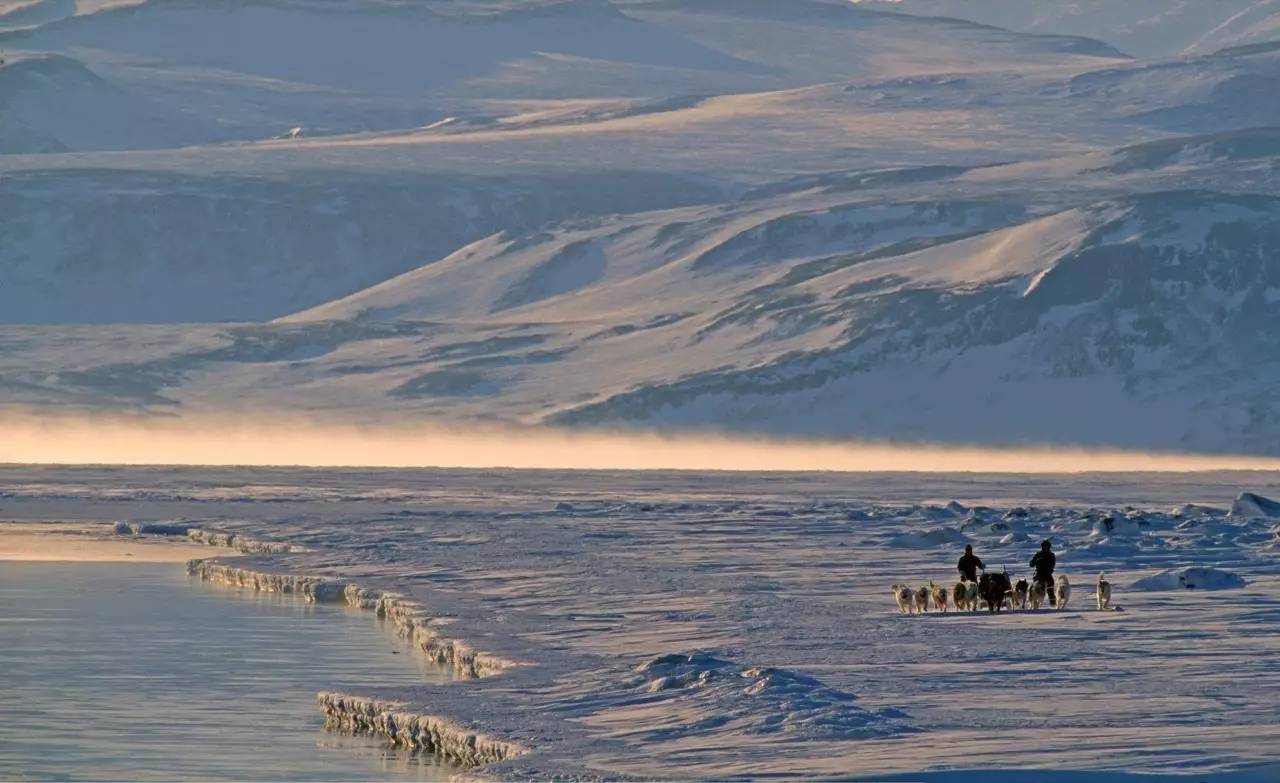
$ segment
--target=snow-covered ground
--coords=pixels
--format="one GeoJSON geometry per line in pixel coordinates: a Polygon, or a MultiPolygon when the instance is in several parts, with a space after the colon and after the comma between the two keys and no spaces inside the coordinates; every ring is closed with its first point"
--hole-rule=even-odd
{"type": "Polygon", "coordinates": [[[200,529],[199,541],[237,545],[214,531],[246,538],[248,552],[226,561],[234,580],[281,588],[287,581],[265,575],[308,577],[311,594],[379,608],[440,659],[488,676],[411,689],[387,689],[353,671],[325,704],[349,721],[426,739],[473,760],[507,759],[475,770],[489,777],[632,776],[654,778],[847,777],[962,780],[958,769],[1003,770],[993,779],[1124,780],[1123,772],[1187,775],[1187,780],[1270,780],[1280,771],[1280,727],[1274,697],[1280,685],[1280,573],[1276,569],[1280,482],[1275,473],[1016,475],[952,474],[770,474],[20,467],[4,468],[0,516],[9,520],[97,520],[103,536],[135,535],[115,522],[163,522],[200,529]],[[952,583],[962,542],[970,542],[989,567],[1027,577],[1027,559],[1043,537],[1051,538],[1074,589],[1066,610],[898,615],[890,584],[952,583]],[[1095,611],[1091,587],[1101,571],[1114,586],[1113,612],[1095,611]],[[288,544],[290,552],[255,554],[265,543],[288,544]]]}

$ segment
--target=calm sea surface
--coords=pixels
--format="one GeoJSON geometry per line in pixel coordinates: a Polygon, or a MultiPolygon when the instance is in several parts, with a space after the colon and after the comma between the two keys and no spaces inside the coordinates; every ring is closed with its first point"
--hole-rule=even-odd
{"type": "Polygon", "coordinates": [[[455,771],[427,757],[387,748],[374,738],[352,738],[325,732],[314,698],[318,690],[357,683],[410,684],[444,677],[367,612],[210,585],[189,579],[180,564],[143,565],[0,562],[0,779],[115,780],[444,780],[455,771]]]}

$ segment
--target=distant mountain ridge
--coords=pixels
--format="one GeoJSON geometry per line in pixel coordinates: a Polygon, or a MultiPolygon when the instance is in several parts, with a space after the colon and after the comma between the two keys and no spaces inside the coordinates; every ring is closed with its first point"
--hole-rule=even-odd
{"type": "Polygon", "coordinates": [[[1280,3],[1275,0],[1126,0],[1120,3],[1109,0],[888,0],[850,0],[865,8],[931,16],[964,18],[1017,31],[1085,36],[1100,39],[1133,56],[1148,57],[1209,53],[1227,47],[1280,39],[1280,3]]]}

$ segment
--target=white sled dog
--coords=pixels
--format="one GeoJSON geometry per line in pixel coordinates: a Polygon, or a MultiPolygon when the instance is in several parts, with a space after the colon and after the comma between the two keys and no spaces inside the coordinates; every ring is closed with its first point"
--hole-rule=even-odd
{"type": "Polygon", "coordinates": [[[948,595],[945,587],[938,585],[931,580],[929,584],[933,602],[935,609],[945,613],[948,609],[948,595]]]}
{"type": "Polygon", "coordinates": [[[928,605],[930,597],[930,590],[928,586],[922,586],[915,592],[915,605],[917,613],[926,613],[928,610],[928,605]]]}
{"type": "Polygon", "coordinates": [[[912,603],[914,595],[914,591],[909,585],[895,584],[892,587],[893,595],[902,614],[910,614],[912,609],[912,603]]]}
{"type": "Polygon", "coordinates": [[[1057,610],[1064,610],[1069,600],[1071,589],[1070,582],[1065,574],[1058,576],[1056,586],[1057,610]]]}
{"type": "Polygon", "coordinates": [[[1029,598],[1031,609],[1036,610],[1040,609],[1047,598],[1047,593],[1044,584],[1038,581],[1033,581],[1030,586],[1029,591],[1029,598]]]}
{"type": "Polygon", "coordinates": [[[1105,579],[1105,574],[1100,573],[1098,577],[1096,591],[1097,609],[1100,611],[1109,609],[1112,596],[1112,584],[1105,579]]]}

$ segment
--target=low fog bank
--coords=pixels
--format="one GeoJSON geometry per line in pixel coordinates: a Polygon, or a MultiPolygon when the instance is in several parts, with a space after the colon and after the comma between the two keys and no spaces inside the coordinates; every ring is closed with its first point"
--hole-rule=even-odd
{"type": "Polygon", "coordinates": [[[247,415],[172,419],[13,417],[1,420],[0,463],[153,465],[492,468],[777,471],[885,471],[1035,473],[1129,471],[1280,470],[1280,458],[1224,455],[1204,455],[1054,447],[1006,447],[767,439],[709,435],[564,430],[508,427],[462,427],[416,423],[404,426],[339,424],[275,416],[259,418],[247,415]]]}

